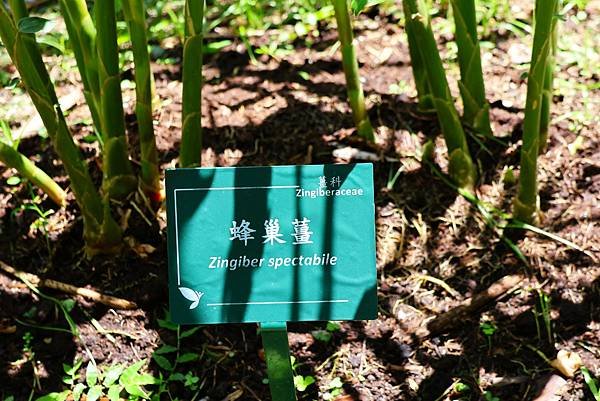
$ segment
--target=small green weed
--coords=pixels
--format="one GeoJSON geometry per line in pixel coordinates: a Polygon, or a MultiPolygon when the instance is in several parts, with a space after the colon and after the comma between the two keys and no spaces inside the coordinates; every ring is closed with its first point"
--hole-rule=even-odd
{"type": "Polygon", "coordinates": [[[487,401],[500,401],[500,399],[498,397],[494,396],[492,392],[490,391],[485,391],[483,394],[484,400],[487,401]]]}
{"type": "Polygon", "coordinates": [[[152,358],[157,365],[162,369],[157,382],[158,386],[157,392],[153,398],[159,400],[162,394],[166,394],[170,399],[174,399],[170,393],[169,383],[178,382],[182,383],[184,387],[197,394],[203,386],[204,382],[190,370],[184,369],[185,374],[179,369],[182,365],[198,361],[204,356],[194,352],[188,352],[182,353],[181,346],[181,340],[191,336],[199,330],[201,326],[197,326],[187,330],[181,331],[181,326],[175,324],[171,322],[167,313],[166,319],[158,319],[159,326],[166,329],[174,332],[176,336],[176,345],[166,344],[166,343],[154,351],[152,358]]]}
{"type": "Polygon", "coordinates": [[[73,365],[63,364],[63,369],[66,375],[62,381],[71,388],[58,393],[54,392],[36,399],[36,401],[63,401],[69,398],[74,401],[78,401],[85,395],[86,401],[96,401],[104,395],[111,401],[117,401],[121,399],[123,394],[129,400],[148,399],[152,394],[144,386],[158,383],[156,379],[151,374],[139,372],[141,368],[146,364],[146,360],[141,360],[129,366],[115,365],[101,370],[92,360],[87,364],[82,382],[75,384],[80,375],[76,374],[82,365],[81,361],[76,361],[73,365]]]}
{"type": "Polygon", "coordinates": [[[297,373],[297,368],[302,365],[297,363],[295,356],[290,356],[292,369],[294,376],[294,383],[296,390],[300,392],[304,392],[307,388],[309,386],[315,383],[315,377],[310,375],[306,376],[297,373]]]}
{"type": "Polygon", "coordinates": [[[327,386],[327,391],[323,393],[322,397],[324,401],[325,400],[332,400],[342,394],[343,388],[343,384],[342,380],[338,377],[336,377],[330,381],[327,386]]]}
{"type": "Polygon", "coordinates": [[[320,329],[311,331],[311,334],[316,340],[324,342],[330,342],[333,337],[333,332],[340,330],[340,324],[336,322],[330,321],[327,324],[325,329],[320,329]]]}
{"type": "Polygon", "coordinates": [[[554,337],[552,327],[552,323],[550,315],[550,309],[551,299],[549,295],[542,291],[543,290],[537,289],[538,303],[534,311],[535,320],[538,339],[541,340],[542,336],[541,330],[542,324],[545,330],[546,337],[549,344],[554,344],[554,337]],[[540,325],[540,320],[542,323],[540,325]]]}
{"type": "Polygon", "coordinates": [[[480,323],[480,329],[482,333],[485,337],[487,342],[488,348],[488,352],[491,352],[492,342],[492,336],[496,333],[497,329],[497,327],[493,322],[489,321],[484,321],[480,323]]]}
{"type": "Polygon", "coordinates": [[[36,388],[39,390],[41,388],[37,369],[37,365],[35,361],[35,353],[32,346],[33,337],[32,333],[28,331],[24,333],[22,338],[23,342],[22,349],[22,357],[18,360],[11,363],[12,367],[19,367],[26,364],[31,364],[32,370],[33,371],[32,378],[32,387],[30,395],[29,399],[31,399],[36,388]]]}

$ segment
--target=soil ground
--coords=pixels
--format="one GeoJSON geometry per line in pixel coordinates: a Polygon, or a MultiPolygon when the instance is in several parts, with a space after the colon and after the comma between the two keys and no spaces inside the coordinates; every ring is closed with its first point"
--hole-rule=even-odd
{"type": "MultiPolygon", "coordinates": [[[[254,65],[239,42],[206,59],[203,94],[204,166],[292,164],[346,162],[337,151],[348,146],[373,153],[380,161],[375,162],[379,319],[366,322],[343,322],[329,342],[318,341],[310,332],[326,327],[324,323],[289,323],[291,350],[298,363],[297,373],[318,379],[300,395],[301,399],[324,399],[334,390],[328,385],[335,376],[343,381],[343,400],[402,400],[481,399],[484,390],[503,400],[531,400],[552,370],[540,354],[552,359],[561,348],[578,353],[591,372],[600,375],[600,207],[600,125],[597,117],[583,123],[573,113],[598,105],[598,73],[585,76],[577,63],[562,64],[557,78],[592,90],[556,90],[552,112],[553,122],[547,151],[540,157],[541,228],[578,244],[586,254],[533,232],[509,233],[530,263],[526,267],[485,223],[482,214],[415,157],[427,139],[435,139],[437,167],[445,172],[446,151],[434,116],[417,111],[405,35],[396,20],[378,17],[362,20],[358,34],[358,54],[371,119],[377,131],[377,149],[355,137],[338,53],[330,51],[337,34],[329,30],[310,48],[299,47],[281,60],[262,58],[254,65]],[[448,332],[421,340],[413,332],[427,320],[454,307],[506,275],[516,273],[527,276],[520,288],[469,316],[448,332]],[[538,315],[540,292],[550,296],[551,339],[538,315]],[[460,381],[471,389],[459,395],[453,385],[460,381]],[[490,336],[481,331],[485,323],[494,328],[490,336]],[[392,186],[389,180],[400,168],[400,173],[392,186]]],[[[0,396],[27,400],[33,387],[36,395],[62,390],[63,363],[93,357],[98,364],[129,363],[148,357],[162,344],[175,344],[174,332],[160,325],[167,303],[167,282],[164,210],[157,212],[157,224],[147,224],[141,213],[153,219],[151,210],[126,203],[114,206],[127,228],[127,246],[121,256],[85,259],[82,249],[82,223],[74,203],[49,215],[45,224],[34,224],[40,216],[22,205],[31,203],[31,195],[26,185],[8,186],[5,179],[14,173],[1,167],[0,208],[0,259],[16,268],[135,301],[140,308],[132,311],[114,310],[78,297],[71,314],[79,329],[79,337],[47,328],[67,326],[57,304],[30,291],[22,282],[0,273],[0,396]],[[26,332],[33,336],[27,347],[26,332]]],[[[473,146],[481,161],[480,198],[508,212],[516,187],[504,178],[508,165],[517,173],[528,57],[520,39],[496,31],[487,39],[495,43],[494,49],[484,49],[483,66],[495,136],[504,143],[488,142],[488,151],[473,146]]],[[[185,367],[201,379],[200,400],[270,400],[260,340],[255,325],[204,326],[181,343],[183,351],[200,353],[203,359],[185,367]]],[[[163,166],[174,166],[180,141],[181,86],[179,65],[154,64],[157,92],[162,104],[155,116],[157,141],[163,166]]],[[[48,141],[37,136],[23,139],[20,149],[65,186],[66,176],[48,141]]],[[[95,177],[99,180],[98,145],[82,140],[92,132],[84,123],[88,111],[81,99],[68,115],[95,177]]],[[[580,374],[569,380],[565,400],[592,399],[580,374]]],[[[585,30],[600,31],[597,16],[578,26],[567,20],[563,29],[575,38],[585,30]]],[[[130,144],[137,146],[132,90],[125,94],[130,144]]],[[[59,96],[80,91],[76,77],[59,88],[59,96]]],[[[190,399],[193,393],[179,384],[170,389],[180,399],[190,399]]],[[[456,67],[448,72],[456,95],[456,67]]],[[[447,56],[449,37],[440,37],[440,44],[447,56]]],[[[588,15],[600,12],[599,4],[592,1],[588,15]]],[[[43,289],[43,293],[65,300],[64,294],[43,289]]],[[[42,200],[41,209],[55,208],[49,200],[42,200]]],[[[155,373],[159,370],[153,361],[148,368],[155,373]]]]}

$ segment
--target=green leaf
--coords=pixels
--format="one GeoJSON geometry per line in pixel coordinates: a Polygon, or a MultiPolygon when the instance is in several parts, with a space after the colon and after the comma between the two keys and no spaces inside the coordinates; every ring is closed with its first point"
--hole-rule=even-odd
{"type": "Polygon", "coordinates": [[[148,396],[140,386],[148,384],[156,384],[158,380],[151,375],[138,373],[138,371],[147,361],[144,359],[126,368],[120,377],[119,382],[129,394],[138,397],[147,398],[148,396]]]}
{"type": "Polygon", "coordinates": [[[459,393],[461,393],[469,391],[470,389],[469,385],[465,384],[461,382],[459,382],[454,385],[454,390],[459,393]]]}
{"type": "Polygon", "coordinates": [[[67,312],[71,312],[74,307],[76,303],[75,300],[68,298],[70,299],[61,300],[60,302],[67,312]]]}
{"type": "Polygon", "coordinates": [[[102,387],[98,385],[97,385],[90,388],[87,394],[87,401],[97,401],[102,395],[102,387]]]}
{"type": "Polygon", "coordinates": [[[98,141],[98,137],[96,135],[92,134],[88,134],[82,138],[82,141],[86,143],[93,143],[97,141],[98,141]]]}
{"type": "Polygon", "coordinates": [[[314,338],[319,341],[325,342],[329,342],[332,338],[332,334],[329,332],[325,330],[315,330],[311,332],[311,333],[314,338]]]}
{"type": "Polygon", "coordinates": [[[173,370],[173,366],[172,365],[168,359],[162,356],[155,353],[152,357],[159,367],[169,372],[173,370]]]}
{"type": "Polygon", "coordinates": [[[89,387],[93,386],[97,383],[98,379],[99,373],[96,366],[90,361],[87,366],[86,371],[86,382],[89,387]]]}
{"type": "Polygon", "coordinates": [[[203,54],[212,54],[217,53],[222,49],[228,46],[233,43],[232,42],[231,40],[220,40],[222,41],[217,41],[208,43],[203,46],[203,54]]]}
{"type": "Polygon", "coordinates": [[[165,344],[154,351],[154,354],[158,354],[160,355],[170,353],[177,351],[177,348],[173,346],[166,344],[165,344]]]}
{"type": "Polygon", "coordinates": [[[139,385],[125,385],[125,390],[131,395],[144,398],[147,398],[148,396],[139,385]]]}
{"type": "Polygon", "coordinates": [[[306,25],[301,22],[297,22],[294,26],[294,30],[296,34],[300,37],[301,37],[305,36],[308,32],[308,29],[306,25]]]}
{"type": "Polygon", "coordinates": [[[496,332],[497,328],[493,324],[489,323],[481,323],[480,326],[480,328],[483,334],[487,336],[491,336],[496,332]]]}
{"type": "Polygon", "coordinates": [[[528,230],[541,235],[545,236],[573,249],[583,253],[587,252],[581,248],[577,245],[572,242],[561,237],[555,234],[549,232],[537,227],[517,220],[513,220],[513,221],[505,227],[510,228],[516,228],[521,229],[528,230]]]}
{"type": "Polygon", "coordinates": [[[124,387],[117,385],[113,385],[115,386],[110,386],[107,395],[110,401],[119,401],[120,399],[120,394],[123,388],[124,387]]]}
{"type": "Polygon", "coordinates": [[[181,339],[191,336],[201,328],[201,326],[196,326],[196,327],[189,329],[183,332],[180,336],[181,339]]]}
{"type": "Polygon", "coordinates": [[[136,384],[135,381],[137,376],[140,376],[140,373],[138,371],[147,361],[143,359],[131,365],[124,370],[119,379],[119,383],[124,386],[132,384],[136,384]]]}
{"type": "Polygon", "coordinates": [[[125,368],[121,365],[113,365],[105,372],[104,377],[103,384],[105,387],[109,387],[113,385],[119,378],[123,372],[125,368]]]}
{"type": "Polygon", "coordinates": [[[49,35],[45,35],[38,38],[37,37],[37,41],[39,44],[43,44],[56,49],[60,54],[64,54],[65,50],[65,49],[61,42],[56,37],[49,35]]]}
{"type": "Polygon", "coordinates": [[[330,332],[339,331],[341,328],[340,324],[337,322],[333,321],[329,321],[326,326],[326,330],[330,332]]]}
{"type": "Polygon", "coordinates": [[[63,370],[66,374],[70,375],[74,373],[73,370],[73,366],[70,365],[66,363],[63,363],[63,370]]]}
{"type": "Polygon", "coordinates": [[[338,377],[336,377],[332,380],[331,380],[328,386],[329,389],[335,389],[343,387],[343,383],[341,379],[338,377]]]}
{"type": "Polygon", "coordinates": [[[492,392],[488,391],[485,391],[484,394],[484,399],[487,401],[500,401],[500,399],[499,398],[494,396],[492,392]]]}
{"type": "Polygon", "coordinates": [[[186,380],[186,377],[181,373],[174,373],[170,375],[167,380],[170,381],[182,381],[182,382],[186,380]]]}
{"type": "Polygon", "coordinates": [[[150,374],[140,374],[134,378],[133,383],[137,385],[145,385],[156,384],[159,382],[158,381],[155,377],[150,374]]]}
{"type": "Polygon", "coordinates": [[[160,327],[170,330],[175,331],[178,329],[178,325],[175,324],[167,320],[157,319],[157,321],[160,327]]]}
{"type": "Polygon", "coordinates": [[[42,31],[46,32],[51,30],[54,26],[56,22],[41,17],[37,17],[28,17],[20,19],[18,23],[18,30],[23,33],[27,33],[32,34],[42,31]]]}
{"type": "Polygon", "coordinates": [[[196,353],[185,353],[177,358],[177,362],[180,363],[185,363],[197,360],[199,359],[199,355],[196,353]]]}
{"type": "Polygon", "coordinates": [[[6,181],[7,184],[13,186],[19,185],[21,182],[21,181],[20,177],[16,176],[10,176],[6,181]]]}
{"type": "Polygon", "coordinates": [[[308,72],[304,71],[299,71],[298,74],[303,80],[308,81],[310,80],[310,74],[308,72]]]}
{"type": "Polygon", "coordinates": [[[85,386],[83,383],[79,383],[73,388],[72,393],[73,401],[79,401],[79,400],[81,397],[85,388],[85,386]]]}
{"type": "Polygon", "coordinates": [[[17,87],[17,86],[21,81],[19,77],[13,77],[5,86],[5,88],[11,90],[17,87]]]}
{"type": "Polygon", "coordinates": [[[81,366],[83,362],[83,360],[81,359],[77,359],[73,365],[73,366],[63,363],[63,369],[65,373],[71,376],[72,376],[78,371],[81,366]]]}
{"type": "Polygon", "coordinates": [[[67,398],[70,392],[69,390],[66,390],[60,393],[54,392],[41,397],[36,399],[36,401],[65,401],[67,398]]]}
{"type": "Polygon", "coordinates": [[[199,382],[200,380],[200,378],[192,374],[192,372],[188,372],[185,376],[185,379],[184,386],[189,387],[193,386],[199,382]]]}
{"type": "Polygon", "coordinates": [[[315,382],[315,380],[313,376],[308,376],[304,377],[300,375],[298,375],[294,377],[294,384],[296,388],[299,392],[301,392],[305,391],[307,387],[315,382]]]}
{"type": "Polygon", "coordinates": [[[588,369],[584,366],[580,368],[584,378],[585,382],[593,396],[596,401],[600,401],[600,392],[599,392],[596,380],[593,378],[588,369]]]}
{"type": "Polygon", "coordinates": [[[358,15],[365,7],[367,3],[367,0],[352,0],[351,3],[351,7],[354,14],[354,15],[358,15]]]}

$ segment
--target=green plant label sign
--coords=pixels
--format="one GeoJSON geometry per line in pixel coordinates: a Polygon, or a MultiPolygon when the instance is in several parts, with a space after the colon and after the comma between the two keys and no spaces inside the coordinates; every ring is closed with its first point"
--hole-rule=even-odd
{"type": "Polygon", "coordinates": [[[376,283],[373,176],[371,163],[345,165],[327,165],[174,169],[166,171],[170,308],[173,321],[181,324],[251,322],[376,319],[376,283]]]}

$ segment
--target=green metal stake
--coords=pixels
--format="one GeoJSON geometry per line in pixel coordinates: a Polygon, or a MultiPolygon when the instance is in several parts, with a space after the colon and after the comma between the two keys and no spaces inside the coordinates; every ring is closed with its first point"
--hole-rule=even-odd
{"type": "Polygon", "coordinates": [[[286,322],[267,322],[265,323],[260,323],[261,332],[267,365],[267,371],[271,395],[273,401],[296,401],[296,397],[288,342],[286,322]]]}

